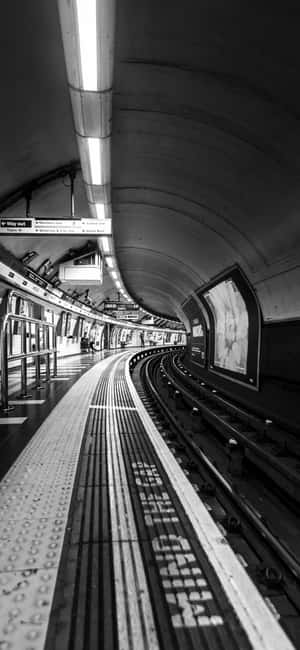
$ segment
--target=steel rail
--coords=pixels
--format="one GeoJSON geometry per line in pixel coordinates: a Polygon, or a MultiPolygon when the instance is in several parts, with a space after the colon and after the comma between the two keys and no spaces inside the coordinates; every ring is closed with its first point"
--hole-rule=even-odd
{"type": "Polygon", "coordinates": [[[178,432],[184,439],[186,443],[201,460],[217,482],[247,519],[251,522],[251,524],[264,539],[284,564],[287,569],[292,573],[293,577],[300,581],[300,564],[295,557],[267,527],[256,513],[250,504],[246,503],[226,480],[217,469],[202,450],[183,432],[178,423],[162,399],[153,382],[150,377],[149,366],[154,363],[154,359],[148,359],[145,364],[145,374],[147,385],[162,409],[178,432]]]}

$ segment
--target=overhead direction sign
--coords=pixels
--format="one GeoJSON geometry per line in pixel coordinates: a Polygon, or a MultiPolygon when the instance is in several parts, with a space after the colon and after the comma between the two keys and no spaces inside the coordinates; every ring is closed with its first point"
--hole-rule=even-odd
{"type": "Polygon", "coordinates": [[[116,311],[114,310],[119,310],[126,311],[124,310],[130,311],[139,310],[139,306],[132,303],[128,303],[120,302],[116,301],[118,302],[105,302],[104,305],[104,309],[112,311],[110,310],[116,311]]]}
{"type": "Polygon", "coordinates": [[[4,218],[0,217],[0,235],[26,235],[30,236],[47,235],[64,235],[75,236],[86,235],[90,236],[111,235],[112,230],[111,225],[111,219],[103,219],[83,218],[75,219],[37,218],[33,217],[27,218],[4,218]]]}
{"type": "Polygon", "coordinates": [[[140,315],[136,312],[126,312],[118,311],[116,312],[115,313],[115,317],[120,320],[129,320],[131,321],[138,320],[139,316],[140,315]]]}

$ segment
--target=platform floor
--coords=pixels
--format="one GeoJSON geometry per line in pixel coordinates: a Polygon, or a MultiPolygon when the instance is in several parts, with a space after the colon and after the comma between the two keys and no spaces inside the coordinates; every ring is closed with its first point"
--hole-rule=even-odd
{"type": "Polygon", "coordinates": [[[37,650],[143,650],[249,649],[289,650],[293,647],[245,572],[145,410],[132,384],[128,366],[132,352],[122,352],[92,365],[62,396],[37,429],[0,482],[0,649],[37,650]]]}

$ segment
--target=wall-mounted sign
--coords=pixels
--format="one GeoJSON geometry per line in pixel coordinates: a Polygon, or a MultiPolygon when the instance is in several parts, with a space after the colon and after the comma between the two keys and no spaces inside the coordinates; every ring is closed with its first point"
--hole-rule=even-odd
{"type": "Polygon", "coordinates": [[[249,318],[246,303],[241,293],[232,278],[229,278],[217,284],[204,294],[204,297],[208,303],[211,309],[214,321],[214,357],[213,362],[216,367],[245,375],[247,374],[248,345],[249,333],[249,318]]]}
{"type": "Polygon", "coordinates": [[[31,280],[37,284],[41,287],[45,288],[48,286],[48,282],[44,279],[42,278],[31,269],[27,268],[24,269],[24,274],[31,280]]]}
{"type": "Polygon", "coordinates": [[[259,382],[260,342],[261,334],[261,317],[260,308],[256,295],[243,271],[236,265],[218,277],[205,287],[200,287],[197,292],[199,299],[205,306],[209,317],[210,323],[209,369],[217,373],[233,381],[241,382],[258,390],[259,382]]]}
{"type": "Polygon", "coordinates": [[[87,236],[111,235],[111,219],[101,219],[103,220],[89,218],[73,219],[67,219],[27,218],[21,219],[13,218],[0,218],[0,235],[26,235],[30,236],[41,235],[89,235],[87,236]]]}
{"type": "Polygon", "coordinates": [[[207,345],[206,336],[206,332],[207,330],[203,311],[197,301],[192,297],[183,305],[183,309],[190,322],[191,331],[189,345],[189,354],[192,361],[204,367],[206,362],[207,345]]]}

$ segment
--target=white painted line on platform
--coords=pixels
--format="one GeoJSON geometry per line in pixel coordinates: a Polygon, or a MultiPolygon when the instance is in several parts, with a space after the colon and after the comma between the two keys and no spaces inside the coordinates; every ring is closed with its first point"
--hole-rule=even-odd
{"type": "Polygon", "coordinates": [[[164,468],[192,526],[201,545],[218,577],[225,592],[254,650],[296,650],[278,622],[223,535],[212,518],[190,482],[164,441],[144,406],[135,388],[130,375],[128,358],[126,364],[125,375],[130,392],[148,436],[164,468]]]}
{"type": "Polygon", "coordinates": [[[148,586],[138,537],[121,444],[120,441],[114,403],[114,393],[115,377],[119,359],[114,365],[110,373],[107,392],[108,405],[106,419],[107,460],[112,540],[119,540],[112,544],[116,602],[116,609],[119,645],[122,650],[159,650],[159,645],[148,586]]]}
{"type": "Polygon", "coordinates": [[[0,425],[9,424],[21,424],[24,422],[29,418],[26,417],[3,417],[5,418],[0,418],[0,425]]]}
{"type": "Polygon", "coordinates": [[[131,411],[135,411],[137,410],[136,407],[132,407],[115,405],[96,405],[92,404],[88,407],[91,409],[110,410],[120,410],[131,411]]]}

